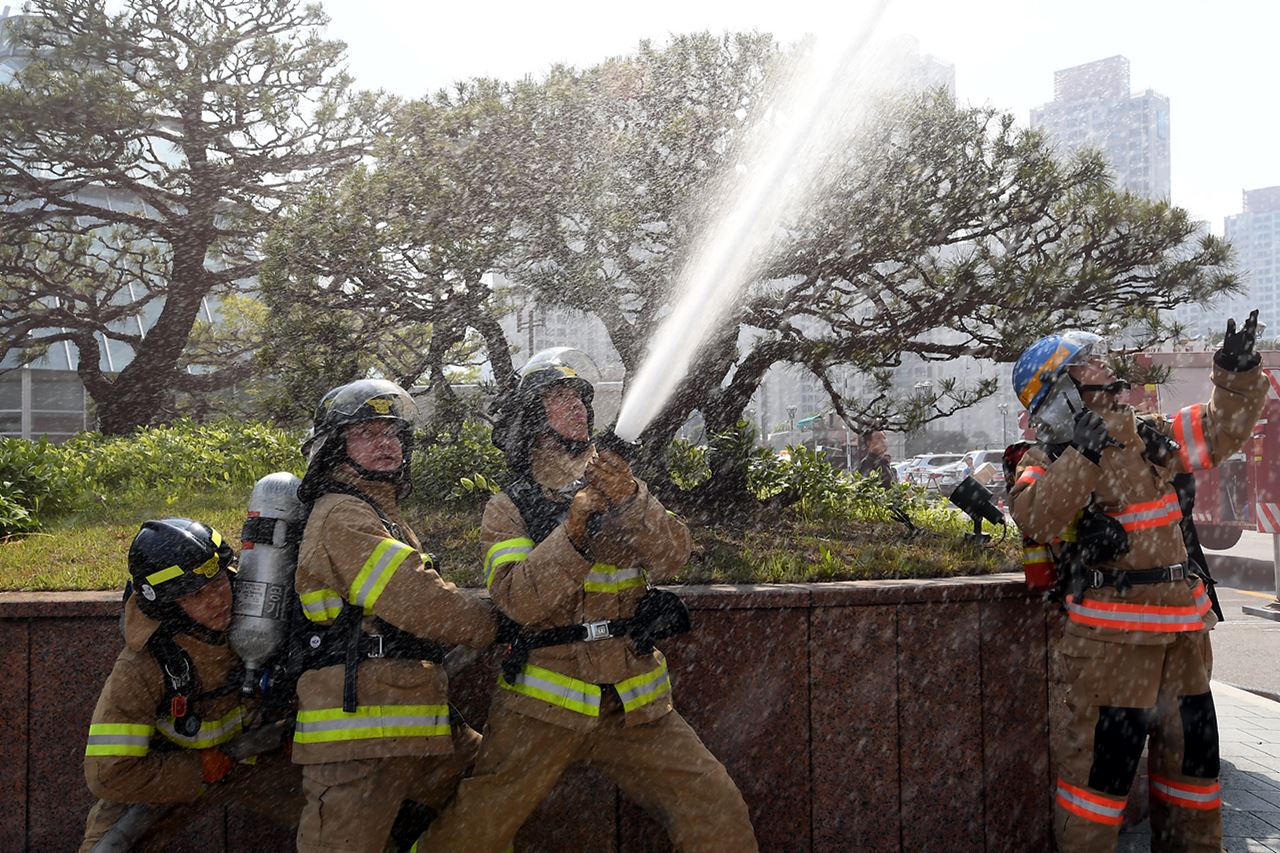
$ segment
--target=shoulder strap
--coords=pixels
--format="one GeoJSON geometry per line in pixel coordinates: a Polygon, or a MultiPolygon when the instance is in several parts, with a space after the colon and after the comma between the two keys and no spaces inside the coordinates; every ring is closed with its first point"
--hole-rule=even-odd
{"type": "Polygon", "coordinates": [[[351,496],[363,501],[373,509],[388,532],[390,536],[405,544],[417,548],[407,538],[399,525],[390,519],[372,498],[357,488],[339,482],[330,482],[326,487],[327,492],[341,493],[351,496]]]}
{"type": "Polygon", "coordinates": [[[171,632],[162,628],[152,634],[146,645],[161,670],[165,685],[164,694],[157,708],[157,716],[171,715],[179,721],[191,715],[193,700],[199,692],[199,679],[189,655],[175,640],[171,632]]]}
{"type": "Polygon", "coordinates": [[[537,483],[527,476],[522,476],[510,483],[503,491],[514,504],[522,517],[530,539],[537,543],[543,541],[561,522],[568,509],[568,503],[551,501],[545,497],[537,483]]]}

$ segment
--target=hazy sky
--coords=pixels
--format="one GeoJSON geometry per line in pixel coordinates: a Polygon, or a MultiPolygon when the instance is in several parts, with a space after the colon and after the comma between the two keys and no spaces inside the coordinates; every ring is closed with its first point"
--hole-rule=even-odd
{"type": "MultiPolygon", "coordinates": [[[[1269,0],[1218,0],[1212,3],[1183,0],[894,0],[877,28],[882,35],[909,33],[919,38],[921,50],[955,65],[959,100],[1009,109],[1026,125],[1031,107],[1051,100],[1054,70],[1117,54],[1129,57],[1133,91],[1152,89],[1171,98],[1172,198],[1221,233],[1223,216],[1240,211],[1241,190],[1280,184],[1280,61],[1280,4],[1269,0]]],[[[871,4],[866,0],[847,0],[842,4],[746,0],[652,0],[627,4],[591,2],[401,2],[397,0],[322,0],[331,18],[330,35],[348,42],[350,68],[360,85],[415,97],[461,78],[482,75],[510,79],[543,72],[555,61],[584,66],[631,50],[642,37],[662,40],[671,33],[754,29],[773,33],[783,42],[852,25],[871,4]]]]}

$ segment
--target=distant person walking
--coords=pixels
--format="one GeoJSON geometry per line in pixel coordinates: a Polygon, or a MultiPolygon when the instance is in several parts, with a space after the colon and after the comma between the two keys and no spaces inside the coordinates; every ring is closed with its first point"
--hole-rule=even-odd
{"type": "Polygon", "coordinates": [[[889,488],[897,481],[891,466],[892,458],[887,448],[887,440],[883,431],[873,431],[863,435],[864,455],[857,468],[859,475],[876,478],[884,488],[889,488]]]}

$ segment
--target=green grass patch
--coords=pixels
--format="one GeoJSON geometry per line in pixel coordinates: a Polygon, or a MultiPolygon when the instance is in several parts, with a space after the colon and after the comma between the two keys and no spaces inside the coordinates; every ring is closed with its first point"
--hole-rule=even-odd
{"type": "MultiPolygon", "coordinates": [[[[909,540],[902,525],[879,521],[805,522],[784,516],[767,529],[727,526],[695,528],[693,534],[701,550],[680,575],[681,582],[773,583],[972,575],[1017,569],[1019,556],[1018,539],[1012,532],[982,549],[965,546],[962,536],[966,523],[956,514],[940,507],[916,506],[911,513],[922,532],[909,540]]],[[[0,590],[120,590],[127,575],[127,549],[142,520],[182,514],[209,523],[235,541],[243,521],[250,489],[229,487],[186,496],[134,496],[107,503],[100,502],[50,521],[43,531],[0,542],[0,590]]],[[[406,507],[406,519],[434,555],[445,577],[462,586],[482,586],[478,509],[427,509],[406,507]]]]}
{"type": "Polygon", "coordinates": [[[143,520],[173,516],[192,517],[211,525],[233,541],[237,539],[244,519],[248,490],[227,488],[181,498],[159,495],[136,495],[105,503],[96,501],[76,511],[49,521],[43,530],[21,537],[14,537],[0,543],[0,589],[7,590],[89,590],[122,588],[127,576],[128,546],[143,520]]]}
{"type": "Polygon", "coordinates": [[[990,544],[980,547],[966,544],[961,531],[949,524],[940,529],[922,528],[910,538],[903,526],[884,522],[849,521],[839,525],[798,522],[782,519],[768,530],[721,527],[695,530],[694,535],[702,550],[681,573],[680,579],[687,583],[777,583],[965,576],[1016,570],[1020,565],[1020,542],[1016,535],[995,533],[990,544]]]}

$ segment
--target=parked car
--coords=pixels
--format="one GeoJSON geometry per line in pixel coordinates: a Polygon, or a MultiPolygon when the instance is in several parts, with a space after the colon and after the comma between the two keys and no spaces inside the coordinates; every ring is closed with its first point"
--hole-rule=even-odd
{"type": "Polygon", "coordinates": [[[900,483],[904,482],[908,482],[908,470],[917,463],[917,461],[923,459],[925,455],[917,455],[901,461],[891,463],[891,468],[894,473],[896,481],[900,483]]]}
{"type": "Polygon", "coordinates": [[[939,467],[957,462],[962,459],[962,454],[924,454],[917,457],[907,471],[907,480],[915,485],[930,486],[929,474],[939,467]]]}

